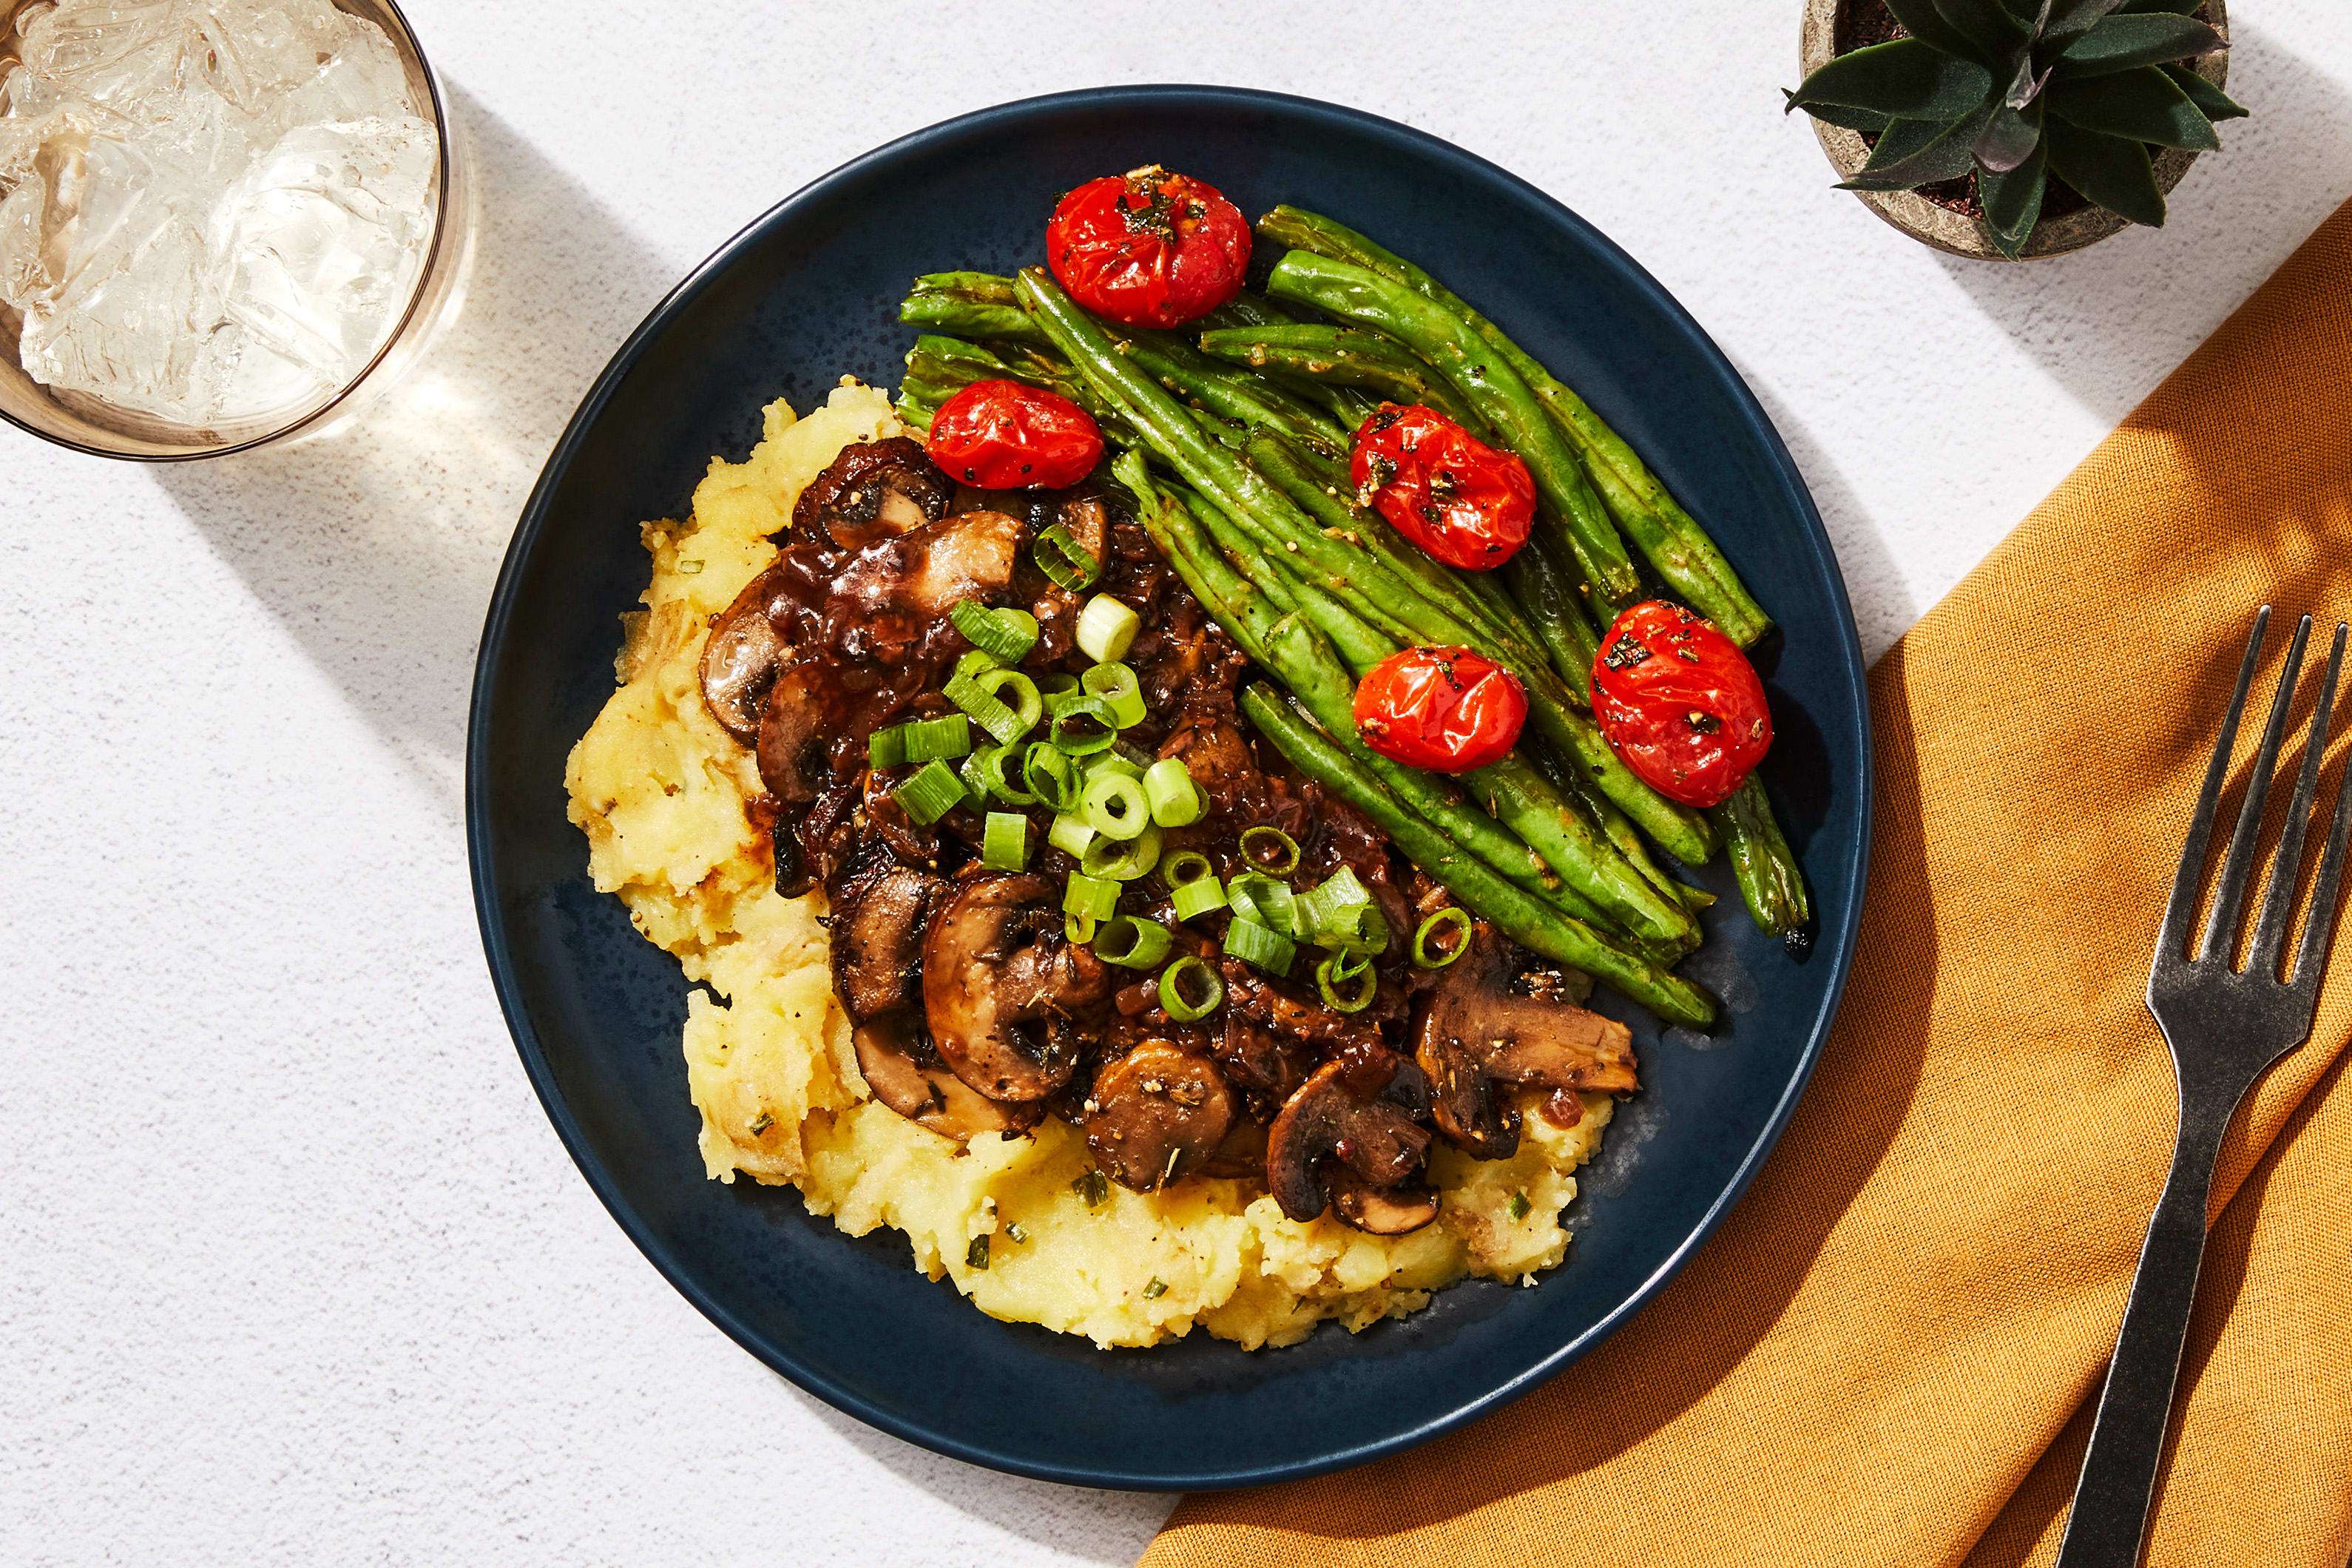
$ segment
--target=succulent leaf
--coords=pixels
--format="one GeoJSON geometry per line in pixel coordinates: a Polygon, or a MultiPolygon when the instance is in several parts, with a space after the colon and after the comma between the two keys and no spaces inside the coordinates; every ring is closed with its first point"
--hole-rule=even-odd
{"type": "Polygon", "coordinates": [[[1974,160],[1985,173],[1994,174],[2009,174],[2025,163],[2042,141],[2043,108],[2038,100],[2021,109],[2007,101],[1996,105],[1973,145],[1974,160]]]}
{"type": "Polygon", "coordinates": [[[2158,14],[2110,15],[2067,47],[2055,63],[2056,74],[2062,79],[2090,77],[2200,57],[2226,47],[2220,35],[2209,26],[2183,16],[2158,14]]]}
{"type": "Polygon", "coordinates": [[[2130,221],[2150,226],[2162,226],[2166,208],[2146,146],[2134,139],[2083,129],[2053,117],[2045,129],[2050,169],[2087,199],[2130,221]]]}
{"type": "MultiPolygon", "coordinates": [[[[1894,121],[1890,116],[1878,111],[1832,104],[1810,106],[1808,112],[1815,119],[1869,135],[1884,135],[1894,121]]],[[[1795,93],[1786,93],[1790,110],[1798,107],[1795,93]]]]}
{"type": "Polygon", "coordinates": [[[1979,61],[1941,52],[1919,38],[1903,38],[1839,55],[1811,72],[1788,101],[1790,109],[1829,106],[1872,110],[1898,119],[1916,119],[1948,124],[1979,106],[1992,85],[1992,74],[1979,61]]]}
{"type": "Polygon", "coordinates": [[[1994,244],[2007,257],[2014,261],[2039,220],[2046,190],[2046,143],[2038,141],[2029,156],[2014,169],[2003,174],[1982,174],[1979,179],[1979,198],[1994,244]]]}
{"type": "Polygon", "coordinates": [[[2028,38],[2027,26],[2000,0],[1934,0],[1935,8],[1946,22],[1974,44],[1978,51],[1990,58],[2004,59],[2028,38]]]}
{"type": "Polygon", "coordinates": [[[2232,100],[2224,91],[2187,66],[2173,65],[2162,68],[2196,107],[2212,122],[2248,116],[2249,111],[2232,100]]]}
{"type": "Polygon", "coordinates": [[[2058,82],[2046,96],[2050,113],[2079,128],[2128,137],[2158,145],[2198,151],[2219,150],[2220,144],[2210,121],[2165,70],[2152,66],[2082,80],[2058,82]]]}
{"type": "MultiPolygon", "coordinates": [[[[1889,10],[1910,36],[1947,52],[1969,57],[1976,57],[1979,52],[1967,37],[1943,19],[1933,0],[1885,0],[1889,10]]],[[[1990,66],[1995,60],[1986,58],[1979,62],[1990,66]]]]}
{"type": "Polygon", "coordinates": [[[1897,190],[1962,176],[1973,168],[1973,147],[1998,100],[1989,97],[1956,121],[1941,123],[1897,120],[1881,141],[1864,170],[1835,188],[1863,191],[1897,190]],[[1899,132],[1902,141],[1890,151],[1889,143],[1896,142],[1899,132]]]}
{"type": "MultiPolygon", "coordinates": [[[[2117,0],[2055,0],[2052,13],[2042,30],[2038,42],[2045,59],[2061,53],[2117,7],[2117,0]]],[[[2122,8],[2129,9],[2129,0],[2126,0],[2122,8]]]]}

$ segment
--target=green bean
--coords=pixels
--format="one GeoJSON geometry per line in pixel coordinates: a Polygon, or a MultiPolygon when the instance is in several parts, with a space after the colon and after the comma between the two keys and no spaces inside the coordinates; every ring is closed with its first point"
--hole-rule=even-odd
{"type": "Polygon", "coordinates": [[[1148,445],[1224,513],[1294,559],[1288,564],[1402,643],[1474,647],[1504,666],[1523,683],[1538,727],[1567,751],[1604,792],[1675,856],[1694,865],[1708,859],[1716,845],[1705,818],[1658,795],[1623,766],[1569,689],[1549,668],[1514,658],[1510,649],[1421,596],[1361,548],[1329,537],[1256,470],[1203,433],[1178,402],[1111,345],[1107,334],[1038,268],[1029,268],[1017,280],[1023,302],[1081,375],[1124,414],[1148,445]]]}
{"type": "Polygon", "coordinates": [[[1212,330],[1202,333],[1199,340],[1202,352],[1257,369],[1319,382],[1368,389],[1388,402],[1431,406],[1486,438],[1488,434],[1485,420],[1447,382],[1419,359],[1381,335],[1359,329],[1313,325],[1212,330]]]}
{"type": "Polygon", "coordinates": [[[1347,450],[1348,436],[1328,416],[1265,379],[1234,374],[1229,366],[1202,354],[1171,334],[1131,330],[1126,341],[1113,344],[1177,397],[1197,400],[1202,407],[1247,428],[1272,428],[1296,440],[1316,443],[1336,453],[1347,450]]]}
{"type": "Polygon", "coordinates": [[[1760,780],[1752,772],[1726,801],[1707,812],[1728,848],[1730,862],[1745,902],[1757,925],[1769,934],[1784,936],[1803,927],[1811,918],[1810,901],[1801,868],[1778,824],[1760,780]]]}
{"type": "Polygon", "coordinates": [[[1286,206],[1278,206],[1257,226],[1261,233],[1286,246],[1353,263],[1405,285],[1454,311],[1510,363],[1572,444],[1604,507],[1666,581],[1743,647],[1753,644],[1771,624],[1714,542],[1624,442],[1587,404],[1499,329],[1419,268],[1330,219],[1286,206]]]}
{"type": "Polygon", "coordinates": [[[982,274],[944,274],[919,279],[917,290],[901,301],[899,321],[923,329],[966,338],[1042,343],[1045,340],[1035,324],[1014,300],[993,299],[992,289],[969,287],[923,287],[942,279],[1000,281],[982,274]]]}
{"type": "Polygon", "coordinates": [[[1559,511],[1585,576],[1615,609],[1640,599],[1641,576],[1588,482],[1574,452],[1522,378],[1456,314],[1412,289],[1364,268],[1301,251],[1290,252],[1267,280],[1270,292],[1384,331],[1436,366],[1529,468],[1539,491],[1559,511]]]}
{"type": "Polygon", "coordinates": [[[1513,597],[1548,651],[1553,666],[1589,704],[1591,665],[1599,641],[1561,565],[1552,557],[1549,540],[1531,537],[1504,567],[1505,577],[1513,597]]]}
{"type": "Polygon", "coordinates": [[[1242,710],[1294,766],[1370,819],[1411,859],[1474,912],[1490,921],[1523,947],[1591,973],[1669,1021],[1701,1029],[1713,1023],[1715,1005],[1703,991],[1610,942],[1587,923],[1557,914],[1465,852],[1372,777],[1265,684],[1252,684],[1241,693],[1242,710]]]}
{"type": "Polygon", "coordinates": [[[1268,327],[1293,324],[1295,318],[1261,295],[1244,289],[1231,300],[1211,311],[1196,324],[1206,330],[1268,327]]]}

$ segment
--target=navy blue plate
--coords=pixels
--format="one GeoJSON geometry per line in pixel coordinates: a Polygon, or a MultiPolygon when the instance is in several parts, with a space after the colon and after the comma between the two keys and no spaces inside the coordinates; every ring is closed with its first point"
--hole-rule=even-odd
{"type": "Polygon", "coordinates": [[[1409,128],[1326,103],[1235,89],[1157,86],[1070,93],[991,109],[908,136],[825,176],[771,210],[689,277],[622,347],[571,422],[520,518],[487,621],[473,697],[467,811],[477,900],[489,966],[521,1058],[554,1125],[598,1195],[654,1265],[709,1319],[771,1367],[834,1405],[898,1436],[967,1461],[1061,1482],[1156,1489],[1220,1488],[1313,1475],[1412,1446],[1517,1396],[1593,1348],[1654,1295],[1723,1218],[1778,1139],[1822,1046],[1852,955],[1864,885],[1870,811],[1868,726],[1856,633],[1831,547],[1788,452],[1723,354],[1652,278],[1572,212],[1498,168],[1409,128]],[[964,268],[1006,272],[1038,258],[1051,202],[1086,178],[1159,161],[1209,180],[1253,215],[1284,200],[1328,213],[1425,264],[1591,399],[1707,526],[1788,637],[1765,662],[1780,739],[1765,767],[1819,908],[1818,940],[1801,960],[1752,929],[1718,860],[1707,945],[1686,967],[1727,1000],[1728,1028],[1701,1040],[1633,1013],[1645,1089],[1622,1108],[1570,1217],[1577,1234],[1566,1265],[1531,1289],[1474,1281],[1439,1294],[1430,1310],[1354,1336],[1328,1325],[1299,1347],[1248,1354],[1202,1333],[1149,1351],[1106,1352],[1033,1327],[1001,1324],[914,1270],[898,1232],[850,1240],[785,1190],[705,1180],[679,1044],[688,991],[677,963],[635,933],[618,900],[593,892],[562,786],[564,757],[610,693],[620,622],[647,580],[639,520],[679,514],[713,452],[740,457],[758,437],[761,405],[782,394],[805,410],[845,373],[895,385],[909,339],[893,306],[916,273],[964,268]]]}

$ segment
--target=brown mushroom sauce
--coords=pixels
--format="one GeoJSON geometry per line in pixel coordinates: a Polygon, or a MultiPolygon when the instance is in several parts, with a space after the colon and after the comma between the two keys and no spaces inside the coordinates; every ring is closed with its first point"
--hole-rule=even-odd
{"type": "Polygon", "coordinates": [[[1624,1026],[1553,999],[1559,982],[1481,921],[1457,963],[1417,968],[1406,951],[1420,921],[1452,901],[1369,824],[1247,734],[1234,699],[1249,662],[1159,556],[1122,493],[1092,479],[1071,491],[981,492],[953,485],[908,440],[852,445],[803,494],[791,543],[714,623],[702,670],[707,706],[734,738],[755,750],[765,793],[746,808],[772,847],[778,892],[826,891],[835,992],[851,1021],[860,1069],[880,1102],[946,1137],[1022,1132],[1049,1115],[1077,1124],[1108,1177],[1144,1192],[1198,1176],[1261,1183],[1294,1220],[1331,1211],[1357,1228],[1396,1235],[1433,1220],[1439,1205],[1424,1177],[1428,1148],[1442,1138],[1481,1160],[1509,1156],[1527,1112],[1573,1124],[1579,1089],[1632,1091],[1634,1062],[1624,1026]],[[1125,660],[1138,674],[1148,713],[1122,740],[1184,764],[1209,803],[1200,823],[1166,831],[1162,858],[1195,849],[1226,879],[1248,868],[1238,836],[1257,824],[1280,827],[1300,847],[1292,885],[1302,892],[1348,866],[1379,901],[1391,935],[1370,1005],[1349,1015],[1320,1000],[1305,948],[1285,978],[1222,953],[1225,910],[1181,923],[1157,871],[1128,884],[1118,911],[1161,922],[1177,939],[1167,961],[1197,953],[1223,975],[1224,1003],[1199,1021],[1174,1020],[1161,1006],[1155,972],[1114,968],[1066,937],[1060,897],[1076,859],[1045,841],[1052,814],[1032,806],[1031,868],[1011,874],[980,864],[982,816],[965,804],[928,826],[912,823],[889,793],[912,769],[869,770],[866,741],[883,726],[955,710],[941,689],[969,644],[948,616],[961,600],[1029,610],[1041,633],[1021,667],[1034,676],[1086,669],[1074,633],[1084,595],[1057,587],[1034,562],[1035,536],[1055,521],[1103,560],[1092,587],[1136,609],[1143,626],[1125,660]]]}

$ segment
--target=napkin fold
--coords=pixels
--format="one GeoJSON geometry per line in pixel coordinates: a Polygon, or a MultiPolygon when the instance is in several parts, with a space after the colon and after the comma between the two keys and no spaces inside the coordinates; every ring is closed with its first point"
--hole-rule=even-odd
{"type": "MultiPolygon", "coordinates": [[[[2255,606],[2277,606],[2222,821],[2231,821],[2295,614],[2315,614],[2315,651],[2352,607],[2352,204],[2347,204],[1870,674],[1878,833],[1863,933],[1844,1006],[1813,1083],[1779,1149],[1726,1226],[1647,1310],[1590,1357],[1509,1409],[1403,1456],[1311,1482],[1187,1499],[1142,1561],[1150,1568],[1401,1564],[2028,1564],[2052,1560],[2143,1232],[2166,1173],[2177,1117],[2173,1069],[2143,1000],[2156,926],[2255,606]]],[[[2352,1032],[2352,929],[2345,930],[2310,1042],[2274,1068],[2239,1112],[2216,1183],[2214,1229],[2151,1536],[2152,1565],[2259,1560],[2276,1568],[2343,1568],[2352,1546],[2352,1094],[2333,1068],[2352,1032]]],[[[2324,810],[2345,765],[2340,738],[2322,784],[2324,810]]]]}

